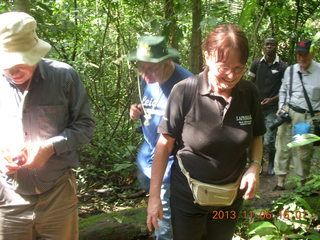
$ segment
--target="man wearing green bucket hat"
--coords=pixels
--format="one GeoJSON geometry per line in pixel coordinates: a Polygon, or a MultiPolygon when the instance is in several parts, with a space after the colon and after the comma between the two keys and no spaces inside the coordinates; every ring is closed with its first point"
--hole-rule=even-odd
{"type": "MultiPolygon", "coordinates": [[[[178,58],[179,54],[177,50],[172,48],[167,47],[164,36],[144,36],[138,41],[137,48],[128,54],[128,61],[136,61],[140,75],[139,80],[139,87],[140,103],[131,105],[130,112],[130,118],[133,120],[142,120],[142,130],[144,137],[144,141],[140,149],[137,157],[138,175],[139,182],[142,188],[148,191],[150,183],[152,161],[154,156],[156,144],[160,135],[157,132],[157,128],[164,113],[168,97],[174,85],[178,82],[192,75],[192,73],[182,67],[178,64],[174,63],[172,59],[178,58]]],[[[161,200],[163,207],[163,218],[159,221],[158,228],[154,230],[157,239],[172,239],[170,202],[169,204],[170,188],[170,171],[173,160],[173,155],[171,155],[168,162],[161,187],[161,200]]]]}

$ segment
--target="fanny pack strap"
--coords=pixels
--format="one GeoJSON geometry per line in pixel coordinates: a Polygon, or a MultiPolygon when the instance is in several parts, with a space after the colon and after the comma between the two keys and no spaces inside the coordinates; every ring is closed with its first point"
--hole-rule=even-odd
{"type": "MultiPolygon", "coordinates": [[[[181,170],[181,171],[187,179],[187,180],[189,184],[190,186],[191,184],[192,177],[191,179],[189,172],[185,169],[181,159],[178,157],[177,156],[178,163],[181,170]]],[[[242,173],[237,180],[237,182],[241,182],[240,181],[242,177],[242,173]]]]}
{"type": "Polygon", "coordinates": [[[190,176],[189,172],[185,169],[181,160],[179,157],[177,157],[179,166],[181,170],[181,171],[185,176],[186,177],[189,184],[189,186],[191,181],[190,180],[190,176]]]}
{"type": "Polygon", "coordinates": [[[197,200],[197,197],[192,189],[193,189],[191,180],[193,179],[191,178],[189,173],[184,167],[182,161],[179,157],[177,157],[179,166],[181,170],[181,171],[184,175],[186,178],[192,193],[194,199],[194,203],[197,203],[196,198],[197,200]]]}

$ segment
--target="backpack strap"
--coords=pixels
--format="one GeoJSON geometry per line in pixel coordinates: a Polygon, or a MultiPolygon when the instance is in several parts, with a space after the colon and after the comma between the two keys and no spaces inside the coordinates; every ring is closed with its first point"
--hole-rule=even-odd
{"type": "Polygon", "coordinates": [[[186,84],[184,92],[184,98],[183,96],[184,102],[183,107],[182,112],[183,110],[183,116],[185,117],[189,112],[193,104],[194,99],[197,91],[198,86],[197,82],[198,82],[197,76],[192,76],[186,80],[186,84]]]}
{"type": "MultiPolygon", "coordinates": [[[[197,76],[191,76],[186,80],[186,84],[183,95],[183,103],[182,110],[183,120],[184,120],[187,114],[188,114],[192,107],[196,93],[197,93],[198,84],[198,80],[197,76]]],[[[178,150],[182,147],[181,135],[176,139],[175,144],[175,146],[173,152],[174,156],[176,154],[178,150]]]]}

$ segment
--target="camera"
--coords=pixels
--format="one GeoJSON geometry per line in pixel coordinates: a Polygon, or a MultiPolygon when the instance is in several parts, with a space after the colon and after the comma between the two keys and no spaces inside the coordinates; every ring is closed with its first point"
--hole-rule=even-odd
{"type": "Polygon", "coordinates": [[[271,127],[270,125],[269,129],[272,131],[278,127],[282,124],[286,122],[291,122],[291,118],[288,113],[288,112],[282,109],[279,112],[279,116],[280,116],[275,122],[271,127]]]}

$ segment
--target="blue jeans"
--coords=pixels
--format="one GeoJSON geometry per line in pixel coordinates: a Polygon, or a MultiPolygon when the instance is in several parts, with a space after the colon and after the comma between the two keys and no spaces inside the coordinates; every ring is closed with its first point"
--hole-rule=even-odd
{"type": "MultiPolygon", "coordinates": [[[[161,187],[161,190],[160,195],[163,208],[163,220],[158,220],[159,229],[155,231],[155,235],[157,240],[173,240],[171,221],[170,197],[170,183],[163,183],[161,187]]],[[[138,173],[137,175],[140,186],[140,187],[148,192],[149,191],[150,183],[150,179],[146,176],[138,169],[138,173]]]]}

